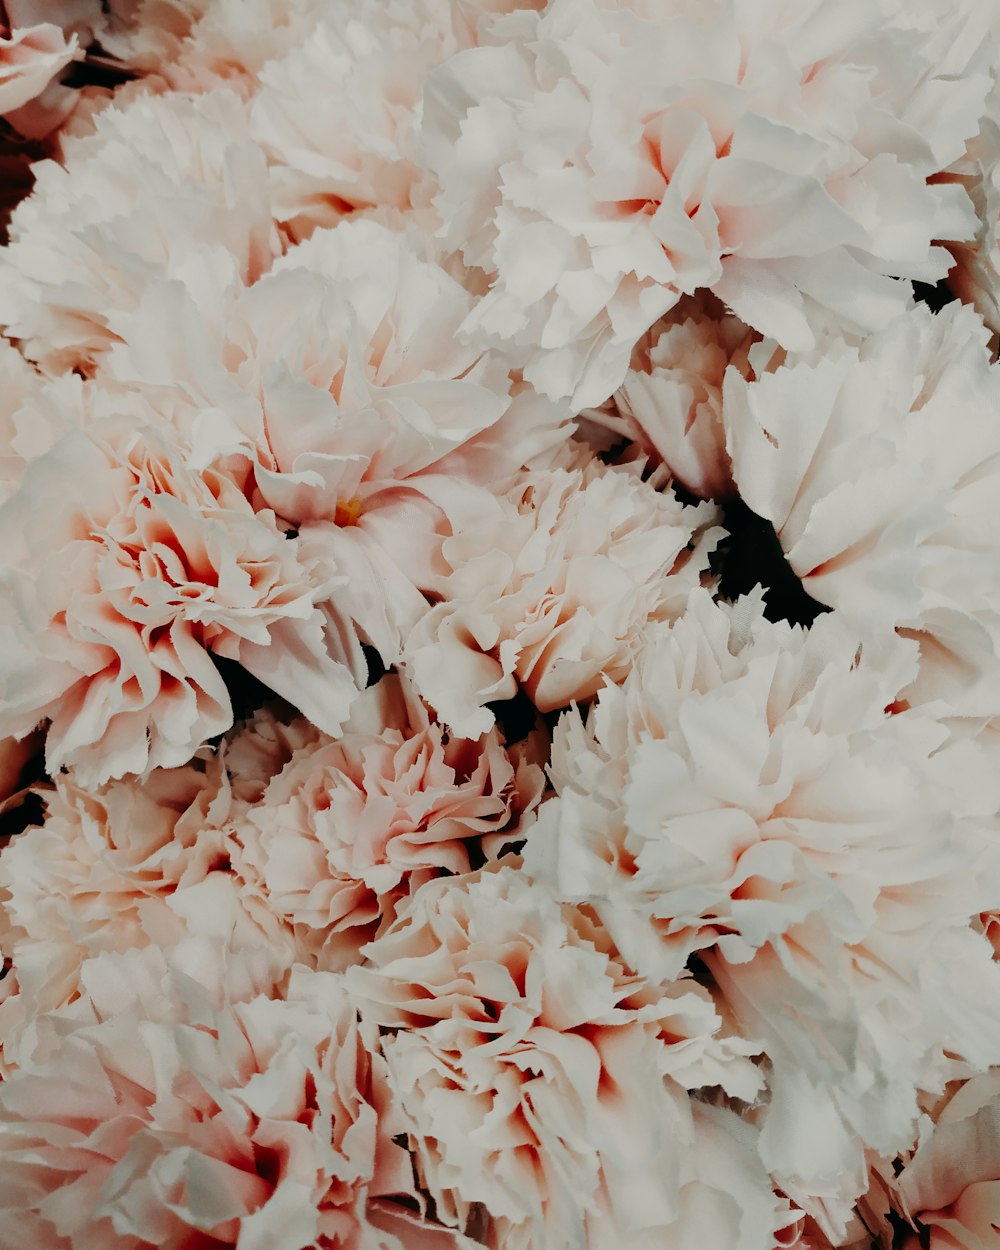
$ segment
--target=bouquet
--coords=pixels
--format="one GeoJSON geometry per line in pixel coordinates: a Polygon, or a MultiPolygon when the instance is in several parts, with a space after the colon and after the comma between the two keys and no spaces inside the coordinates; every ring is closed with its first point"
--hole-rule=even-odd
{"type": "Polygon", "coordinates": [[[0,1250],[987,1250],[1000,1228],[1000,19],[995,0],[5,0],[0,13],[0,1032],[0,1250]]]}

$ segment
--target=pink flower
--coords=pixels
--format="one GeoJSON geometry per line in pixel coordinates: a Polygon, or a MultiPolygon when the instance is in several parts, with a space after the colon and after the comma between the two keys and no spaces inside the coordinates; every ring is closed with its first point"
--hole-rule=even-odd
{"type": "Polygon", "coordinates": [[[230,727],[233,717],[228,695],[210,653],[235,659],[329,730],[336,732],[357,689],[349,671],[328,653],[323,619],[314,604],[329,588],[315,582],[270,513],[254,511],[230,479],[208,472],[196,476],[155,432],[110,420],[68,434],[30,465],[19,488],[0,511],[5,559],[4,653],[0,733],[22,736],[50,717],[46,748],[50,772],[72,763],[83,784],[187,761],[204,741],[230,727]]]}
{"type": "Polygon", "coordinates": [[[103,953],[174,946],[192,935],[213,936],[230,951],[267,950],[275,981],[293,960],[292,946],[267,908],[241,892],[239,880],[231,875],[224,828],[238,809],[218,758],[174,769],[155,770],[143,783],[129,778],[89,792],[69,778],[57,778],[53,790],[44,792],[46,811],[43,823],[16,836],[0,853],[0,944],[12,967],[1,984],[0,1026],[5,1069],[30,1064],[40,1017],[55,1012],[78,1016],[83,964],[103,953]]]}
{"type": "Polygon", "coordinates": [[[65,140],[61,161],[36,162],[34,190],[16,209],[10,228],[11,243],[0,252],[0,322],[20,343],[26,355],[52,374],[77,369],[90,373],[101,354],[116,340],[146,285],[160,277],[210,289],[233,278],[251,283],[269,267],[280,246],[268,203],[264,157],[247,137],[245,108],[233,94],[221,91],[202,98],[177,95],[135,98],[125,109],[107,108],[94,118],[94,133],[65,140]]]}
{"type": "Polygon", "coordinates": [[[567,453],[566,466],[523,472],[467,519],[442,550],[451,571],[433,586],[443,600],[422,618],[406,641],[406,655],[419,691],[454,730],[471,736],[485,731],[494,720],[486,704],[495,699],[510,699],[521,686],[540,710],[550,711],[593,696],[606,681],[620,681],[627,673],[649,622],[674,618],[703,572],[721,531],[713,526],[718,514],[708,505],[683,507],[673,494],[641,479],[641,463],[614,469],[587,455],[567,453]]]}
{"type": "Polygon", "coordinates": [[[359,699],[337,740],[320,736],[297,749],[254,806],[236,823],[231,844],[234,867],[260,895],[264,905],[293,928],[301,958],[332,969],[357,961],[358,949],[391,921],[400,902],[420,883],[440,874],[468,872],[475,854],[491,854],[518,837],[522,820],[535,809],[543,784],[543,773],[528,749],[505,749],[496,729],[474,742],[447,735],[402,680],[389,674],[359,699]]]}
{"type": "MultiPolygon", "coordinates": [[[[382,1218],[391,1226],[397,1206],[391,1198],[413,1194],[408,1155],[390,1140],[397,1130],[375,1032],[361,1026],[338,978],[297,967],[281,999],[252,991],[235,1000],[205,956],[183,973],[153,950],[102,959],[93,969],[93,1017],[52,1033],[36,1065],[12,1074],[0,1087],[0,1201],[5,1212],[5,1232],[20,1244],[60,1250],[85,1250],[240,1246],[240,1250],[307,1250],[379,1250],[403,1244],[379,1231],[382,1218]]],[[[457,1244],[445,1233],[436,1246],[457,1244]]]]}
{"type": "Polygon", "coordinates": [[[640,339],[633,351],[630,368],[621,386],[601,409],[585,410],[585,428],[607,430],[609,439],[629,438],[652,462],[664,464],[675,482],[697,497],[724,500],[734,493],[722,414],[722,390],[724,373],[731,364],[745,375],[751,372],[750,348],[759,336],[711,299],[694,300],[686,297],[640,339]]]}
{"type": "Polygon", "coordinates": [[[558,797],[544,804],[524,850],[526,867],[569,901],[591,907],[629,964],[653,980],[670,979],[698,952],[746,1035],[759,1040],[770,1062],[770,1099],[762,1114],[761,1156],[783,1190],[836,1241],[866,1181],[865,1149],[892,1156],[909,1141],[918,1117],[917,1092],[948,1051],[978,1065],[997,1061],[997,969],[988,943],[970,928],[995,873],[994,815],[999,796],[990,763],[968,743],[948,746],[948,731],[929,714],[892,711],[897,691],[913,678],[917,648],[892,636],[862,641],[836,614],[821,617],[809,631],[764,620],[760,596],[724,608],[696,590],[679,621],[648,632],[645,649],[622,685],[605,687],[586,720],[575,710],[565,713],[556,731],[550,773],[558,797]]]}
{"type": "Polygon", "coordinates": [[[831,22],[821,14],[822,2],[745,4],[732,0],[668,7],[645,0],[555,0],[540,13],[523,10],[493,24],[487,45],[456,54],[427,81],[422,128],[426,164],[442,188],[435,199],[446,241],[489,276],[490,290],[465,323],[466,334],[508,349],[531,383],[551,398],[571,396],[576,407],[601,405],[624,380],[634,342],[683,295],[708,287],[745,322],[791,349],[807,349],[830,326],[859,330],[881,326],[905,305],[908,289],[896,276],[934,281],[948,271],[948,255],[933,239],[969,239],[976,228],[970,203],[962,187],[927,183],[961,154],[965,141],[976,130],[989,80],[971,60],[976,39],[964,37],[968,16],[953,9],[938,24],[936,47],[885,7],[851,0],[831,22]]]}
{"type": "Polygon", "coordinates": [[[752,1098],[756,1074],[739,1052],[711,1035],[719,1019],[683,981],[665,995],[628,972],[587,914],[560,905],[516,867],[430,882],[415,894],[389,929],[365,950],[371,966],[351,969],[347,980],[360,996],[363,1016],[382,1025],[385,1060],[421,1178],[443,1223],[468,1229],[479,1210],[488,1217],[480,1239],[496,1250],[593,1250],[686,1242],[768,1250],[780,1218],[766,1175],[755,1155],[753,1131],[732,1113],[693,1102],[673,1072],[673,1060],[690,1046],[714,1049],[714,1079],[752,1098]]]}
{"type": "Polygon", "coordinates": [[[920,643],[921,664],[916,684],[901,694],[911,703],[939,703],[958,715],[979,719],[994,717],[1000,696],[996,658],[1000,637],[1000,601],[990,545],[983,538],[1000,524],[1000,426],[995,419],[1000,397],[1000,373],[990,366],[985,327],[973,311],[955,303],[936,315],[917,307],[859,345],[831,344],[825,354],[789,358],[783,367],[749,382],[732,369],[726,376],[723,410],[734,480],[749,508],[772,522],[790,565],[812,597],[839,610],[860,629],[901,629],[920,643]]]}
{"type": "Polygon", "coordinates": [[[12,28],[4,24],[0,26],[0,115],[19,132],[33,138],[40,138],[57,127],[72,107],[73,94],[54,81],[69,64],[83,55],[75,34],[67,39],[63,29],[49,21],[27,26],[19,24],[15,14],[12,28]]]}

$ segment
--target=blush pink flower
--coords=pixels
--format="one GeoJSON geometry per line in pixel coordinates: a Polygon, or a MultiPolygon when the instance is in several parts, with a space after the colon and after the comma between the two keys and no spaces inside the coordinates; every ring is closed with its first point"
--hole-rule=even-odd
{"type": "Polygon", "coordinates": [[[439,545],[458,523],[469,491],[516,469],[536,452],[563,438],[569,414],[521,387],[512,391],[506,364],[457,340],[457,330],[474,300],[441,266],[423,257],[417,237],[362,219],[317,232],[282,258],[268,276],[246,290],[240,282],[194,299],[172,283],[152,288],[107,361],[106,384],[143,396],[171,422],[195,467],[213,465],[248,483],[255,506],[269,508],[298,531],[300,547],[342,581],[325,609],[351,652],[355,672],[365,673],[359,639],[377,648],[387,666],[397,661],[402,639],[427,608],[425,593],[440,570],[439,545]]]}
{"type": "Polygon", "coordinates": [[[610,439],[627,439],[654,463],[663,463],[674,481],[696,497],[724,500],[734,493],[722,415],[722,394],[724,373],[732,365],[745,375],[751,373],[750,348],[759,337],[737,318],[721,309],[716,300],[684,298],[640,339],[633,351],[630,367],[621,386],[601,409],[587,409],[583,415],[590,428],[597,427],[610,439]]]}
{"type": "Polygon", "coordinates": [[[33,138],[39,138],[56,128],[72,107],[73,93],[55,81],[65,68],[83,55],[76,36],[67,37],[61,27],[48,21],[28,26],[19,25],[15,19],[12,27],[6,23],[0,24],[0,115],[19,132],[33,138]]]}
{"type": "Polygon", "coordinates": [[[935,1117],[924,1122],[917,1148],[894,1182],[896,1204],[915,1229],[901,1244],[908,1250],[923,1246],[933,1250],[984,1250],[995,1240],[1000,1222],[1000,1073],[997,1069],[975,1076],[961,1085],[935,1117]]]}
{"type": "Polygon", "coordinates": [[[391,921],[400,902],[423,882],[441,874],[468,872],[476,855],[492,855],[519,836],[521,825],[537,804],[544,782],[541,767],[531,759],[531,746],[506,750],[496,729],[474,742],[452,736],[431,720],[425,707],[401,679],[390,673],[357,701],[338,739],[319,737],[298,749],[268,785],[258,803],[236,822],[230,843],[234,867],[260,895],[263,904],[294,931],[300,958],[332,970],[357,961],[359,949],[391,921]]]}
{"type": "Polygon", "coordinates": [[[93,134],[66,139],[61,160],[35,163],[33,193],[16,208],[10,227],[11,243],[0,252],[0,322],[28,356],[52,374],[79,368],[86,373],[117,336],[144,289],[155,279],[171,279],[196,286],[222,284],[234,277],[250,283],[268,269],[280,246],[268,201],[266,167],[262,154],[248,138],[244,105],[233,95],[222,90],[206,97],[170,96],[134,98],[127,108],[106,108],[95,117],[93,134]]]}
{"type": "MultiPolygon", "coordinates": [[[[51,1250],[142,1250],[154,1246],[177,1250],[197,1245],[246,1249],[401,1250],[403,1243],[381,1231],[381,1222],[405,1224],[406,1213],[392,1199],[413,1194],[412,1173],[407,1153],[390,1140],[397,1129],[375,1032],[359,1025],[353,1005],[337,977],[296,967],[281,998],[258,993],[234,1001],[214,979],[207,986],[204,956],[193,976],[167,966],[157,951],[105,958],[93,970],[93,1018],[55,1032],[35,1066],[14,1073],[0,1088],[0,1201],[5,1212],[4,1234],[23,1246],[45,1246],[51,1250]]],[[[427,1246],[440,1250],[460,1244],[443,1229],[437,1242],[426,1224],[427,1246]]]]}
{"type": "Polygon", "coordinates": [[[936,316],[918,306],[857,346],[834,344],[822,355],[788,359],[783,367],[752,381],[731,370],[726,377],[723,410],[735,483],[749,508],[772,523],[789,563],[813,599],[836,608],[861,629],[900,629],[921,643],[921,665],[916,685],[902,696],[912,703],[938,701],[959,715],[977,718],[995,716],[1000,690],[996,660],[1000,643],[1000,604],[990,535],[1000,523],[1000,428],[995,417],[1000,400],[1000,374],[990,363],[985,326],[972,310],[954,303],[936,316]]]}
{"type": "Polygon", "coordinates": [[[654,980],[673,978],[695,953],[707,966],[747,1036],[758,1040],[770,1062],[770,1099],[762,1114],[761,1157],[781,1188],[836,1242],[867,1180],[866,1150],[892,1156],[910,1140],[918,1117],[917,1093],[947,1051],[978,1065],[996,1061],[997,969],[989,943],[970,927],[993,880],[996,782],[968,742],[949,755],[947,730],[930,715],[892,711],[897,692],[913,678],[917,648],[892,636],[863,642],[836,614],[820,617],[809,631],[763,620],[760,596],[724,608],[697,590],[679,621],[648,632],[645,648],[622,685],[604,688],[586,721],[578,710],[565,713],[556,730],[550,774],[558,796],[544,804],[523,852],[529,872],[553,885],[562,899],[591,906],[630,965],[654,980]]]}
{"type": "MultiPolygon", "coordinates": [[[[430,882],[413,896],[392,927],[366,949],[370,965],[352,969],[347,978],[361,1000],[362,1016],[381,1024],[386,1065],[421,1177],[444,1224],[467,1229],[479,1212],[488,1218],[479,1239],[494,1250],[599,1250],[686,1242],[769,1250],[780,1216],[765,1173],[755,1154],[753,1130],[730,1112],[693,1102],[671,1065],[700,1032],[719,1021],[683,981],[666,994],[624,970],[601,932],[586,914],[560,905],[516,867],[430,882]]],[[[736,1049],[716,1037],[714,1077],[752,1096],[756,1075],[736,1049]]]]}
{"type": "Polygon", "coordinates": [[[29,466],[18,490],[0,509],[5,564],[2,573],[4,587],[1,733],[22,736],[49,717],[46,751],[50,772],[72,764],[82,784],[186,762],[207,739],[231,727],[233,709],[211,653],[237,661],[331,732],[336,732],[357,689],[348,668],[329,654],[323,618],[314,604],[329,588],[316,583],[269,512],[254,512],[239,489],[225,476],[186,470],[175,451],[156,432],[111,419],[86,431],[71,431],[29,466]]]}
{"type": "Polygon", "coordinates": [[[54,789],[43,792],[46,809],[42,825],[26,829],[0,851],[0,944],[12,966],[2,985],[0,1012],[3,1064],[7,1070],[30,1062],[39,1017],[67,1009],[81,994],[81,971],[85,961],[105,953],[176,945],[194,934],[218,939],[229,951],[267,950],[275,980],[293,961],[292,947],[275,916],[241,891],[239,880],[231,876],[224,828],[237,808],[219,757],[180,768],[155,770],[143,783],[130,779],[88,791],[69,778],[57,777],[54,789]]]}
{"type": "Polygon", "coordinates": [[[908,288],[897,276],[934,281],[948,271],[949,255],[934,239],[970,239],[976,228],[972,207],[962,187],[927,182],[957,158],[977,126],[990,80],[975,61],[968,14],[950,8],[931,51],[925,33],[910,30],[891,6],[852,1],[827,21],[821,2],[749,4],[733,0],[665,7],[650,0],[556,0],[541,12],[519,11],[493,25],[486,45],[457,54],[427,80],[422,129],[426,164],[442,188],[434,200],[447,242],[488,275],[491,288],[465,324],[469,335],[507,348],[530,382],[551,398],[572,396],[575,407],[599,406],[622,384],[637,339],[683,295],[708,287],[745,322],[791,349],[808,349],[830,325],[857,331],[881,326],[905,305],[908,288]]]}
{"type": "Polygon", "coordinates": [[[721,531],[713,526],[719,515],[709,504],[685,508],[669,490],[659,491],[641,476],[642,463],[613,468],[583,453],[563,467],[523,472],[495,498],[491,498],[444,544],[443,555],[451,570],[433,586],[442,600],[423,617],[408,638],[405,653],[419,691],[454,730],[471,736],[485,731],[494,720],[487,703],[512,697],[520,686],[542,712],[592,697],[606,681],[620,681],[627,673],[649,622],[672,619],[702,575],[721,531]]]}

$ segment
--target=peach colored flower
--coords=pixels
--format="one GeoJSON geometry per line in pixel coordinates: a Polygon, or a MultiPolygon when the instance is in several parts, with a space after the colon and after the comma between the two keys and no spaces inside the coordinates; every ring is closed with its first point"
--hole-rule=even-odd
{"type": "Polygon", "coordinates": [[[940,703],[959,715],[978,718],[995,716],[1000,690],[996,658],[1000,644],[1000,584],[994,575],[994,554],[986,538],[1000,523],[1000,428],[995,417],[1000,399],[1000,372],[990,366],[985,326],[973,311],[955,303],[935,315],[919,306],[859,345],[831,344],[824,354],[789,358],[783,367],[750,382],[734,371],[727,373],[723,409],[734,479],[748,507],[772,523],[791,566],[812,598],[834,607],[862,629],[901,629],[921,643],[921,665],[916,684],[901,695],[912,703],[940,703]]]}
{"type": "Polygon", "coordinates": [[[16,836],[0,853],[0,944],[12,966],[2,984],[0,1028],[5,1069],[30,1062],[39,1017],[68,1008],[80,995],[83,962],[102,953],[173,946],[193,934],[215,937],[231,951],[267,950],[275,980],[293,961],[291,945],[267,907],[242,894],[237,878],[231,877],[224,829],[235,808],[220,758],[179,768],[156,770],[142,783],[129,779],[88,791],[68,777],[57,777],[54,790],[44,792],[46,811],[43,823],[16,836]]]}
{"type": "Polygon", "coordinates": [[[571,396],[576,407],[601,405],[622,383],[635,341],[683,295],[708,287],[747,323],[791,349],[807,349],[830,326],[858,331],[882,325],[905,305],[909,288],[897,276],[934,281],[948,270],[948,254],[934,239],[971,239],[976,227],[973,209],[962,187],[927,183],[956,159],[976,129],[989,83],[965,28],[973,19],[957,6],[938,18],[937,43],[908,28],[892,6],[852,0],[826,21],[821,0],[663,4],[653,0],[552,0],[541,13],[520,11],[494,23],[487,45],[459,53],[431,76],[425,89],[422,132],[426,164],[442,188],[435,199],[446,242],[489,276],[491,287],[463,327],[472,338],[505,347],[533,385],[552,398],[571,396]]]}
{"type": "Polygon", "coordinates": [[[483,732],[494,720],[487,703],[512,697],[520,685],[542,712],[592,697],[606,681],[619,681],[627,674],[649,621],[672,619],[702,575],[721,531],[713,526],[719,514],[708,504],[684,508],[669,490],[659,491],[641,477],[642,463],[612,468],[581,451],[575,459],[567,452],[566,466],[523,472],[472,515],[442,549],[451,571],[434,586],[442,601],[422,618],[407,640],[405,652],[419,690],[447,724],[467,736],[483,732]]]}
{"type": "Polygon", "coordinates": [[[621,687],[605,687],[586,720],[578,710],[565,713],[556,731],[550,773],[558,797],[544,804],[524,850],[528,871],[552,884],[562,899],[591,906],[629,964],[653,979],[672,978],[697,952],[730,1005],[745,1036],[759,1040],[770,1062],[770,1099],[762,1115],[761,1155],[783,1191],[837,1240],[866,1181],[865,1149],[891,1155],[907,1144],[917,1122],[917,1092],[947,1051],[977,1064],[995,1062],[998,970],[989,944],[969,927],[994,879],[996,784],[968,742],[949,755],[947,729],[927,714],[891,711],[898,691],[913,677],[917,648],[892,636],[862,641],[837,615],[822,616],[809,631],[763,620],[760,595],[725,608],[697,590],[677,622],[647,633],[645,648],[621,687]]]}
{"type": "MultiPolygon", "coordinates": [[[[147,1247],[236,1246],[242,1249],[402,1250],[403,1243],[378,1228],[383,1209],[392,1223],[393,1197],[413,1194],[408,1154],[390,1140],[397,1129],[375,1031],[359,1026],[354,1008],[337,977],[297,967],[280,999],[259,994],[235,1001],[213,980],[204,985],[205,959],[193,975],[173,970],[155,950],[105,958],[94,969],[94,1018],[52,1033],[37,1065],[14,1073],[0,1088],[0,1201],[5,1212],[4,1232],[20,1245],[59,1250],[143,1250],[147,1247]]],[[[442,1229],[441,1248],[457,1243],[442,1229]]]]}
{"type": "Polygon", "coordinates": [[[232,711],[224,684],[210,653],[236,660],[330,731],[336,732],[357,689],[348,669],[329,654],[323,619],[314,604],[330,587],[314,580],[269,512],[255,512],[229,478],[209,472],[196,475],[181,465],[178,454],[155,432],[110,419],[84,431],[71,431],[27,468],[19,489],[0,509],[4,556],[4,643],[0,733],[22,736],[50,717],[46,748],[50,772],[72,763],[84,785],[98,783],[110,777],[183,763],[209,738],[231,727],[232,711]]]}
{"type": "Polygon", "coordinates": [[[0,115],[19,132],[32,138],[40,138],[57,127],[72,107],[73,93],[55,81],[68,64],[82,57],[83,53],[75,34],[68,38],[61,27],[48,21],[26,26],[19,23],[16,14],[7,14],[12,25],[0,24],[0,115]]]}
{"type": "Polygon", "coordinates": [[[589,1250],[685,1243],[770,1248],[779,1217],[770,1185],[754,1151],[754,1131],[731,1113],[694,1102],[674,1075],[673,1060],[690,1046],[715,1049],[712,1077],[753,1097],[757,1076],[737,1049],[710,1035],[719,1018],[682,982],[665,995],[623,969],[599,928],[582,912],[560,905],[516,867],[430,882],[414,894],[392,927],[365,949],[371,966],[352,969],[347,978],[360,997],[363,1017],[380,1023],[387,1066],[421,1178],[443,1223],[465,1229],[480,1209],[488,1216],[483,1243],[496,1250],[589,1250]]]}
{"type": "Polygon", "coordinates": [[[332,970],[357,961],[359,948],[390,922],[400,902],[416,887],[438,874],[467,872],[476,856],[493,854],[518,837],[522,822],[536,807],[544,782],[542,770],[531,758],[531,748],[506,750],[495,728],[477,742],[453,737],[435,723],[405,682],[390,673],[357,701],[338,739],[319,736],[294,751],[285,767],[271,780],[258,803],[236,822],[230,845],[234,867],[260,895],[261,902],[293,929],[300,958],[332,970]]]}
{"type": "Polygon", "coordinates": [[[181,96],[139,97],[124,109],[106,108],[94,118],[94,133],[65,139],[61,163],[46,161],[34,165],[35,189],[16,209],[10,227],[11,243],[0,252],[0,322],[20,343],[26,355],[52,374],[77,368],[87,372],[118,335],[146,285],[160,277],[210,289],[233,278],[252,282],[269,267],[280,246],[268,202],[266,168],[262,154],[248,138],[244,105],[231,93],[220,91],[204,97],[181,96]]]}
{"type": "Polygon", "coordinates": [[[663,463],[676,483],[697,497],[724,500],[734,493],[722,414],[722,388],[725,371],[732,364],[745,375],[751,372],[750,347],[760,337],[711,298],[684,298],[640,339],[633,351],[630,367],[621,386],[601,409],[584,410],[585,429],[598,427],[609,441],[627,438],[655,463],[663,463]]]}

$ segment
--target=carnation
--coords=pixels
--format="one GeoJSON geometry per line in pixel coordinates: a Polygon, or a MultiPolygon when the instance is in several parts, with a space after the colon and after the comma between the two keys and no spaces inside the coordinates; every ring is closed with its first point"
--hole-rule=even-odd
{"type": "Polygon", "coordinates": [[[840,611],[861,629],[900,629],[921,643],[921,666],[916,686],[904,695],[912,702],[942,701],[960,715],[995,715],[998,694],[996,661],[1000,612],[995,579],[983,573],[983,536],[996,526],[1000,459],[1000,375],[990,364],[985,327],[973,310],[952,304],[936,315],[917,307],[859,345],[835,344],[822,356],[790,357],[783,367],[751,381],[730,370],[724,388],[724,415],[734,480],[748,507],[772,523],[788,561],[811,597],[840,611]]]}
{"type": "Polygon", "coordinates": [[[295,750],[255,803],[235,825],[229,842],[234,868],[259,895],[261,907],[284,921],[294,933],[300,960],[333,969],[357,962],[359,949],[391,921],[402,900],[423,882],[441,874],[467,872],[480,855],[491,855],[518,837],[521,824],[536,806],[543,784],[542,770],[531,758],[533,743],[507,751],[495,728],[475,742],[455,737],[436,724],[405,681],[390,673],[356,702],[339,738],[317,737],[295,750]]]}
{"type": "Polygon", "coordinates": [[[629,963],[652,979],[671,979],[695,956],[705,964],[749,1036],[759,1039],[770,1061],[770,1098],[762,1119],[761,1155],[783,1189],[836,1240],[865,1184],[865,1149],[892,1154],[906,1146],[917,1124],[917,1089],[932,1081],[944,1050],[977,1063],[994,1062],[996,969],[989,944],[969,927],[981,900],[971,863],[992,874],[995,852],[980,832],[996,798],[988,767],[967,745],[950,764],[936,761],[947,731],[930,716],[892,711],[898,690],[913,678],[916,646],[891,638],[862,641],[838,616],[821,617],[809,631],[764,620],[760,595],[727,608],[696,590],[680,620],[652,632],[626,681],[602,691],[590,715],[567,711],[556,728],[550,772],[558,797],[545,804],[524,850],[528,871],[553,884],[560,898],[591,906],[629,963]],[[951,788],[962,766],[969,790],[951,788]]]}
{"type": "Polygon", "coordinates": [[[62,160],[35,163],[33,193],[16,208],[10,227],[11,242],[0,254],[0,322],[28,356],[52,374],[76,369],[88,372],[116,338],[147,284],[161,277],[197,286],[226,281],[232,274],[250,283],[268,269],[279,247],[267,195],[266,167],[262,154],[248,139],[244,107],[232,93],[218,92],[200,99],[182,96],[140,97],[123,109],[107,108],[95,116],[93,133],[64,141],[62,160]]]}
{"type": "Polygon", "coordinates": [[[662,998],[619,963],[586,913],[560,905],[513,866],[432,882],[418,890],[392,927],[366,949],[371,966],[352,970],[348,981],[360,996],[363,1016],[393,1031],[382,1042],[390,1077],[421,1176],[444,1223],[462,1228],[485,1212],[484,1245],[522,1250],[543,1244],[553,1250],[647,1245],[692,1237],[731,1247],[770,1247],[783,1212],[753,1151],[753,1133],[729,1112],[692,1102],[671,1067],[690,1045],[714,1050],[713,1077],[748,1094],[757,1085],[738,1049],[709,1038],[719,1020],[700,997],[688,998],[683,982],[662,998]]]}
{"type": "Polygon", "coordinates": [[[971,239],[976,227],[972,207],[962,187],[927,182],[961,154],[966,139],[975,133],[990,79],[961,58],[966,15],[950,10],[937,46],[955,34],[951,63],[938,68],[921,33],[902,30],[881,5],[840,5],[837,22],[821,21],[818,2],[795,6],[772,0],[761,8],[727,0],[669,11],[640,0],[623,7],[603,0],[557,0],[541,13],[521,11],[494,25],[489,44],[455,55],[427,81],[422,132],[427,164],[441,186],[435,202],[447,241],[490,277],[491,289],[465,324],[466,333],[507,347],[536,388],[553,397],[572,395],[575,406],[599,406],[621,384],[636,340],[683,295],[708,287],[747,323],[791,349],[809,349],[824,328],[876,329],[905,305],[907,287],[897,277],[935,281],[949,269],[948,253],[934,239],[971,239]],[[941,75],[962,75],[944,94],[941,75]]]}
{"type": "Polygon", "coordinates": [[[670,491],[642,478],[642,461],[613,468],[582,451],[565,457],[567,465],[522,472],[443,544],[442,553],[451,570],[433,587],[443,600],[422,617],[406,642],[406,655],[418,687],[447,723],[462,734],[482,733],[493,721],[488,702],[509,699],[522,687],[537,708],[547,712],[593,696],[607,679],[619,680],[628,672],[648,623],[672,618],[682,608],[691,587],[697,585],[721,531],[713,525],[719,515],[709,504],[685,508],[670,491]]]}
{"type": "Polygon", "coordinates": [[[60,87],[55,80],[68,65],[83,54],[75,37],[67,39],[61,27],[48,22],[28,26],[15,21],[12,30],[5,22],[0,34],[0,115],[19,132],[34,138],[41,137],[58,126],[72,107],[72,93],[60,87]]]}
{"type": "MultiPolygon", "coordinates": [[[[301,1250],[318,1245],[354,1250],[403,1245],[379,1232],[381,1207],[391,1227],[397,1205],[392,1199],[413,1192],[408,1155],[390,1140],[395,1129],[377,1037],[361,1025],[341,982],[332,975],[296,967],[281,998],[259,993],[235,1000],[207,974],[213,971],[203,955],[195,974],[175,970],[155,951],[104,959],[93,967],[93,1018],[51,1034],[46,1054],[29,1070],[15,1072],[0,1088],[0,1192],[7,1229],[21,1244],[75,1250],[101,1245],[181,1247],[200,1242],[249,1250],[278,1245],[301,1250]]],[[[444,1235],[434,1248],[457,1245],[444,1235]]]]}
{"type": "Polygon", "coordinates": [[[186,762],[200,745],[233,724],[229,696],[211,654],[234,659],[335,733],[357,689],[349,670],[329,653],[324,621],[314,603],[329,587],[315,581],[269,513],[254,511],[232,481],[218,474],[194,474],[184,467],[176,451],[155,432],[110,419],[86,431],[72,430],[28,466],[18,490],[0,509],[0,525],[6,557],[0,733],[21,736],[50,718],[45,753],[50,772],[72,763],[84,784],[186,762]]]}

